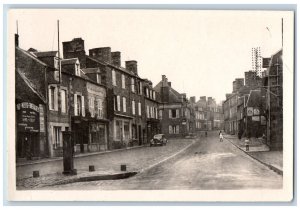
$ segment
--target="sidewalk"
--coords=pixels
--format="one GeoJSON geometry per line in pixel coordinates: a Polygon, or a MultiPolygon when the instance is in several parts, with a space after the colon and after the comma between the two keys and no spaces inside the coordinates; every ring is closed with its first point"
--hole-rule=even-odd
{"type": "Polygon", "coordinates": [[[224,138],[231,142],[231,143],[254,159],[265,165],[276,172],[277,173],[282,175],[283,173],[283,152],[281,151],[270,151],[269,147],[263,143],[262,139],[251,138],[249,144],[249,151],[246,151],[245,143],[245,138],[243,138],[239,140],[236,136],[225,134],[224,133],[224,138]]]}
{"type": "MultiPolygon", "coordinates": [[[[16,164],[17,167],[22,166],[30,165],[34,164],[45,163],[54,161],[58,161],[63,160],[63,157],[53,157],[51,158],[44,158],[33,160],[26,160],[18,162],[16,164]]],[[[97,152],[84,153],[80,153],[75,155],[74,158],[86,157],[88,156],[104,154],[109,153],[121,151],[126,150],[134,149],[142,147],[145,147],[149,145],[141,145],[143,146],[138,146],[123,148],[121,149],[109,150],[97,152]]]]}
{"type": "Polygon", "coordinates": [[[100,154],[96,154],[82,157],[78,157],[74,159],[74,168],[77,169],[77,175],[72,176],[62,175],[63,165],[62,160],[56,160],[45,162],[37,162],[17,167],[17,189],[20,190],[36,189],[41,187],[74,182],[88,181],[127,178],[140,172],[146,170],[167,160],[174,157],[197,142],[197,139],[194,140],[190,139],[176,139],[170,140],[166,146],[158,147],[140,147],[133,150],[123,150],[108,152],[100,154]],[[37,169],[41,176],[33,179],[32,174],[37,169]],[[127,171],[120,171],[120,165],[124,163],[127,167],[127,171]],[[94,165],[96,171],[92,172],[88,171],[89,165],[94,165]]]}

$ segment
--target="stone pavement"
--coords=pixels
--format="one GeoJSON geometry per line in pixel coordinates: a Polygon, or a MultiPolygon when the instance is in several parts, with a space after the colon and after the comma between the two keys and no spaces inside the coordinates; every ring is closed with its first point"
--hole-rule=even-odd
{"type": "Polygon", "coordinates": [[[262,139],[251,138],[249,144],[249,151],[246,151],[245,141],[245,137],[239,140],[237,136],[224,134],[224,138],[231,142],[231,143],[250,156],[265,165],[279,174],[283,175],[283,152],[281,151],[270,151],[269,147],[265,144],[264,144],[262,139]]]}
{"type": "Polygon", "coordinates": [[[121,173],[120,168],[120,164],[126,164],[128,172],[138,172],[156,165],[161,162],[179,153],[190,146],[198,140],[196,139],[173,139],[175,140],[170,140],[166,146],[156,147],[142,147],[130,150],[124,150],[116,152],[105,153],[96,155],[74,158],[74,167],[77,171],[78,175],[74,176],[70,176],[62,175],[63,164],[61,160],[45,162],[37,162],[34,164],[21,165],[17,166],[17,189],[19,190],[40,188],[40,187],[73,182],[82,181],[82,177],[88,177],[104,178],[108,175],[115,175],[121,173]],[[32,178],[32,172],[36,170],[40,171],[40,177],[36,178],[32,178]],[[88,165],[94,165],[96,172],[88,172],[88,165]]]}

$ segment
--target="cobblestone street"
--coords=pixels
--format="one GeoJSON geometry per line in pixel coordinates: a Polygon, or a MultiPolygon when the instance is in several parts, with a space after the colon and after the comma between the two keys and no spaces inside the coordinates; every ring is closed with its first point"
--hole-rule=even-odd
{"type": "MultiPolygon", "coordinates": [[[[264,165],[252,158],[247,154],[235,147],[232,143],[225,139],[223,142],[219,142],[218,136],[216,132],[209,134],[207,138],[202,138],[186,150],[170,160],[142,172],[133,177],[127,179],[102,181],[84,182],[73,183],[69,184],[42,188],[48,190],[101,190],[179,190],[213,190],[250,189],[278,189],[282,188],[282,177],[264,165]]],[[[160,148],[154,148],[158,153],[160,148]]],[[[143,148],[146,150],[150,148],[143,148]]],[[[150,150],[153,152],[152,147],[150,150]]]]}
{"type": "MultiPolygon", "coordinates": [[[[76,158],[74,160],[74,167],[78,170],[78,176],[88,172],[89,165],[94,165],[96,172],[94,173],[107,174],[120,173],[120,165],[125,163],[127,167],[127,171],[140,171],[146,168],[150,167],[175,154],[192,144],[196,140],[186,139],[173,139],[175,140],[170,140],[166,146],[148,147],[142,147],[102,154],[76,158]]],[[[61,174],[63,170],[63,164],[61,160],[44,163],[19,166],[17,168],[17,185],[18,189],[36,188],[55,183],[71,181],[72,177],[67,177],[61,174]],[[32,172],[39,169],[41,177],[37,178],[32,178],[32,172]]]]}

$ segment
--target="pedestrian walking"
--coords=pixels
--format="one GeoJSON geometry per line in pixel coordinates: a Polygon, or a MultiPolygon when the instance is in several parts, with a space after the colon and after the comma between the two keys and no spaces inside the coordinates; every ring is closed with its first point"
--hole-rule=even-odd
{"type": "Polygon", "coordinates": [[[223,142],[223,135],[221,130],[219,133],[220,142],[223,142]]]}

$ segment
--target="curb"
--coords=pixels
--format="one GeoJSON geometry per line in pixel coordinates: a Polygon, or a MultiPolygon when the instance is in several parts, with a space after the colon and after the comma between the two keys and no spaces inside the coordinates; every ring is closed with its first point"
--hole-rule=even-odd
{"type": "Polygon", "coordinates": [[[245,151],[235,144],[229,139],[224,137],[224,139],[226,139],[228,141],[237,148],[242,151],[246,154],[253,159],[266,166],[270,169],[277,173],[278,174],[282,176],[283,176],[283,172],[280,168],[279,170],[278,168],[264,162],[253,156],[249,153],[245,152],[245,151]]]}
{"type": "MultiPolygon", "coordinates": [[[[112,150],[110,150],[102,152],[92,153],[88,153],[76,156],[74,156],[74,159],[78,158],[91,156],[95,155],[99,155],[111,153],[116,152],[129,150],[134,149],[145,147],[148,145],[142,145],[144,146],[139,146],[127,148],[112,150]]],[[[63,160],[63,157],[60,157],[56,158],[38,161],[39,162],[23,163],[16,164],[16,167],[20,167],[30,165],[40,164],[45,163],[59,161],[63,160]]]]}

